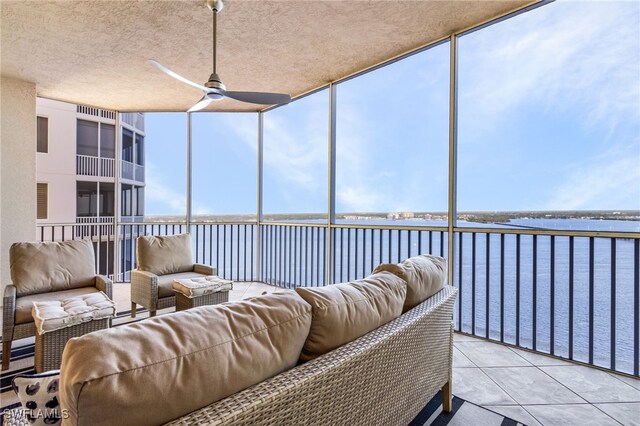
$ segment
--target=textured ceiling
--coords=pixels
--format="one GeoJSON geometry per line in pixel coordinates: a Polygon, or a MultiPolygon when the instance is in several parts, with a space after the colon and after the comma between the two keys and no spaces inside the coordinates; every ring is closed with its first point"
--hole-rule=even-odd
{"type": "MultiPolygon", "coordinates": [[[[211,72],[211,15],[203,0],[175,1],[23,1],[1,0],[1,75],[37,83],[38,96],[122,111],[185,111],[201,97],[202,93],[161,73],[145,61],[155,59],[179,74],[203,84],[211,72]]],[[[285,92],[295,96],[461,30],[535,2],[531,0],[469,1],[302,1],[256,1],[228,0],[218,19],[218,72],[229,90],[285,92]]],[[[227,100],[213,104],[209,109],[255,111],[265,107],[227,100]]]]}

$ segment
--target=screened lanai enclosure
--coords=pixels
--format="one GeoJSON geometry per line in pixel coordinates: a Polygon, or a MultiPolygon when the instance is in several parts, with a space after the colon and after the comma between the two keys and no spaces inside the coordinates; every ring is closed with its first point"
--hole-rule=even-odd
{"type": "MultiPolygon", "coordinates": [[[[219,275],[238,281],[259,281],[283,287],[320,286],[366,277],[380,262],[397,262],[419,253],[443,256],[449,260],[449,283],[460,290],[453,322],[457,331],[636,376],[640,373],[640,75],[639,4],[595,2],[576,7],[566,2],[551,2],[460,32],[293,98],[290,104],[254,112],[144,112],[146,179],[143,191],[124,191],[116,171],[115,217],[89,224],[39,224],[40,239],[92,238],[97,244],[96,254],[107,258],[99,267],[118,281],[127,281],[136,263],[136,236],[187,233],[192,234],[194,260],[217,267],[219,275]]],[[[117,135],[116,158],[122,155],[122,135],[117,135]]]]}

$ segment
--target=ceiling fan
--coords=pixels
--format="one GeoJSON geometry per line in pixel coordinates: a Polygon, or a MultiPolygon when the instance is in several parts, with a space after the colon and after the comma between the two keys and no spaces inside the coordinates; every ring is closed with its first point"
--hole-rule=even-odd
{"type": "Polygon", "coordinates": [[[172,71],[155,60],[147,61],[164,73],[180,81],[203,91],[204,95],[201,100],[188,110],[188,112],[198,111],[208,106],[211,102],[220,100],[224,98],[229,98],[248,103],[271,105],[277,105],[286,104],[292,101],[290,95],[285,94],[262,92],[250,92],[228,91],[218,75],[216,71],[216,37],[217,15],[223,8],[223,0],[207,0],[207,7],[212,11],[213,19],[213,71],[207,82],[202,85],[194,82],[172,71]]]}

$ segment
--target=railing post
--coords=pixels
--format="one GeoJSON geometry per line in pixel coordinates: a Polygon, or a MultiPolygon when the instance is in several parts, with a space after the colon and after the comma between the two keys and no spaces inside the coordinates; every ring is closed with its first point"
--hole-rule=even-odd
{"type": "Polygon", "coordinates": [[[450,82],[449,105],[449,161],[448,170],[449,174],[448,185],[448,257],[449,261],[448,276],[448,283],[453,286],[454,268],[454,229],[457,224],[457,206],[456,202],[457,196],[457,36],[453,33],[450,38],[450,82]]]}
{"type": "Polygon", "coordinates": [[[187,159],[186,194],[186,229],[187,233],[190,233],[191,218],[192,212],[192,137],[191,124],[192,126],[191,112],[187,112],[187,141],[186,139],[187,159]]]}
{"type": "MultiPolygon", "coordinates": [[[[115,135],[114,172],[114,190],[115,194],[114,199],[114,216],[113,220],[114,230],[113,255],[114,259],[113,272],[114,281],[119,281],[119,271],[121,251],[120,248],[120,229],[121,213],[120,209],[121,201],[121,187],[120,170],[121,166],[120,162],[121,152],[121,142],[120,115],[117,110],[115,113],[115,135]]],[[[107,234],[107,247],[109,243],[109,238],[107,234]]],[[[105,263],[108,264],[108,255],[105,263]]],[[[102,243],[99,238],[98,244],[102,243]]]]}
{"type": "Polygon", "coordinates": [[[331,260],[335,253],[332,253],[332,227],[335,223],[335,196],[336,174],[335,163],[336,165],[336,87],[334,83],[329,84],[329,113],[328,146],[328,204],[326,248],[327,257],[326,264],[326,280],[325,284],[331,284],[331,260]]]}
{"type": "Polygon", "coordinates": [[[257,199],[256,226],[255,251],[256,255],[255,260],[256,276],[257,281],[263,281],[262,268],[262,253],[261,249],[262,245],[262,241],[261,224],[263,220],[263,136],[263,112],[258,112],[258,117],[257,166],[257,199]]]}

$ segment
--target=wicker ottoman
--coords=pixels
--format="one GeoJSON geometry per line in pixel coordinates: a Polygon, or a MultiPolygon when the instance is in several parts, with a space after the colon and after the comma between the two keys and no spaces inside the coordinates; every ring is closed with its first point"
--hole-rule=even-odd
{"type": "Polygon", "coordinates": [[[210,305],[227,302],[229,292],[233,287],[233,282],[216,276],[208,276],[204,277],[185,279],[175,279],[172,285],[173,290],[176,296],[176,311],[188,309],[199,306],[210,305]]]}
{"type": "Polygon", "coordinates": [[[95,292],[89,294],[67,299],[61,301],[41,302],[34,302],[32,312],[36,328],[35,339],[35,354],[34,367],[38,373],[60,368],[63,350],[68,340],[74,337],[79,337],[85,334],[107,328],[115,314],[115,304],[103,292],[95,292]]]}

